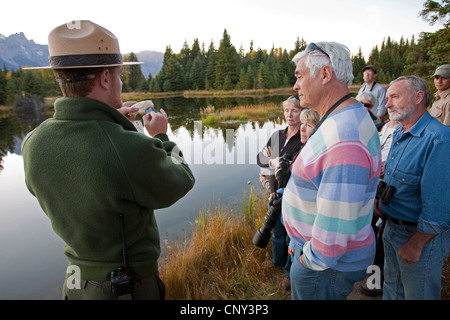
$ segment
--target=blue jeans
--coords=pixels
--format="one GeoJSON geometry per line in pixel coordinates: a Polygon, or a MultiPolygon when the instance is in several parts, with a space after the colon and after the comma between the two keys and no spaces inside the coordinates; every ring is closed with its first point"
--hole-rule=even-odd
{"type": "Polygon", "coordinates": [[[289,271],[291,262],[290,257],[288,254],[288,250],[289,238],[286,231],[284,226],[281,221],[282,217],[280,213],[274,226],[272,230],[272,249],[273,257],[272,262],[275,266],[280,267],[284,267],[286,275],[289,276],[289,271]]]}
{"type": "Polygon", "coordinates": [[[330,269],[327,269],[323,271],[316,271],[306,268],[300,263],[299,258],[302,249],[297,245],[294,249],[295,253],[290,270],[291,288],[291,296],[292,300],[345,300],[349,294],[353,291],[354,283],[365,279],[367,275],[365,270],[350,272],[342,272],[330,269]]]}
{"type": "Polygon", "coordinates": [[[417,230],[415,226],[407,226],[397,225],[387,220],[383,236],[385,259],[384,273],[383,300],[402,300],[406,299],[419,300],[440,300],[441,292],[441,279],[443,263],[450,249],[450,230],[435,236],[423,249],[419,261],[412,264],[403,264],[398,254],[398,250],[406,243],[417,230]]]}

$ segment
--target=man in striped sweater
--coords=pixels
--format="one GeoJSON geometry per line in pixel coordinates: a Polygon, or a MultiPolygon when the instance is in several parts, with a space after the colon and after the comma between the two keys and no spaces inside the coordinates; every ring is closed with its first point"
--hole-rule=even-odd
{"type": "Polygon", "coordinates": [[[283,195],[282,209],[284,223],[291,240],[289,253],[294,256],[291,272],[292,299],[345,299],[352,290],[354,283],[365,278],[367,268],[373,264],[375,249],[375,239],[371,224],[375,194],[379,178],[381,159],[378,133],[369,114],[360,102],[350,96],[348,88],[353,78],[352,67],[349,50],[343,45],[332,42],[310,43],[304,51],[298,53],[293,60],[296,64],[295,74],[297,79],[294,88],[298,93],[302,106],[315,110],[321,115],[321,120],[292,166],[292,174],[283,195]]]}

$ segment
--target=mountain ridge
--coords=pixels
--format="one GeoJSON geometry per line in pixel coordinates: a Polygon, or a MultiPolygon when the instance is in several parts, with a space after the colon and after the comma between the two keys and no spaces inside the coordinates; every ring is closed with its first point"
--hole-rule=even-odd
{"type": "MultiPolygon", "coordinates": [[[[10,71],[19,69],[25,66],[47,66],[49,53],[48,50],[48,45],[38,44],[31,40],[27,39],[23,32],[19,32],[6,36],[0,33],[0,69],[4,66],[10,71]]],[[[153,77],[160,71],[163,63],[164,54],[160,52],[149,50],[145,50],[140,52],[135,53],[139,61],[144,62],[144,64],[140,65],[144,77],[148,78],[150,73],[153,77]]]]}

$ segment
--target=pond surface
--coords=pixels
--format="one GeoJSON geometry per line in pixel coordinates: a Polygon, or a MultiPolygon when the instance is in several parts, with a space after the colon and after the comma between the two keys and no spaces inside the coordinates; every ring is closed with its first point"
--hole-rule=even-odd
{"type": "MultiPolygon", "coordinates": [[[[279,117],[262,122],[251,121],[218,123],[214,128],[202,125],[200,111],[210,104],[217,108],[227,108],[238,105],[256,104],[266,101],[280,103],[286,96],[273,96],[253,98],[199,98],[193,99],[177,98],[153,100],[157,109],[163,108],[169,116],[169,138],[178,144],[196,179],[195,187],[183,198],[169,208],[154,211],[160,232],[162,249],[164,255],[164,241],[172,242],[188,237],[201,209],[206,210],[218,204],[224,207],[235,208],[237,213],[241,210],[245,193],[249,192],[249,183],[259,186],[258,174],[260,170],[256,163],[256,155],[263,147],[274,131],[285,127],[280,106],[279,117]]],[[[28,132],[46,118],[52,116],[52,108],[43,112],[39,105],[31,105],[21,107],[17,104],[12,115],[0,117],[0,163],[3,167],[0,172],[0,299],[59,299],[68,261],[62,253],[63,243],[53,232],[49,221],[36,200],[28,191],[24,183],[23,161],[20,149],[21,142],[28,132]]]]}

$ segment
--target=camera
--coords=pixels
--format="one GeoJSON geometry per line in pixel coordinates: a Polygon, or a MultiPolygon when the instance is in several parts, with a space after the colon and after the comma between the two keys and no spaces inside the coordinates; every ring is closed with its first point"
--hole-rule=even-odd
{"type": "Polygon", "coordinates": [[[387,186],[386,182],[382,180],[380,180],[377,186],[376,197],[376,199],[380,199],[383,204],[388,205],[389,205],[390,202],[396,189],[395,187],[391,186],[387,186]]]}
{"type": "Polygon", "coordinates": [[[278,182],[278,187],[280,188],[284,188],[287,184],[288,181],[291,174],[290,167],[290,157],[289,153],[287,153],[280,158],[280,162],[276,169],[275,175],[278,182]]]}
{"type": "Polygon", "coordinates": [[[257,247],[262,248],[266,248],[269,241],[271,237],[271,231],[273,228],[281,211],[281,207],[282,195],[276,191],[271,197],[269,203],[269,208],[263,220],[262,226],[258,229],[254,236],[252,241],[257,247]]]}
{"type": "Polygon", "coordinates": [[[118,269],[111,272],[111,291],[113,294],[115,300],[132,300],[134,285],[134,278],[132,273],[127,271],[124,267],[119,267],[118,269]]]}

